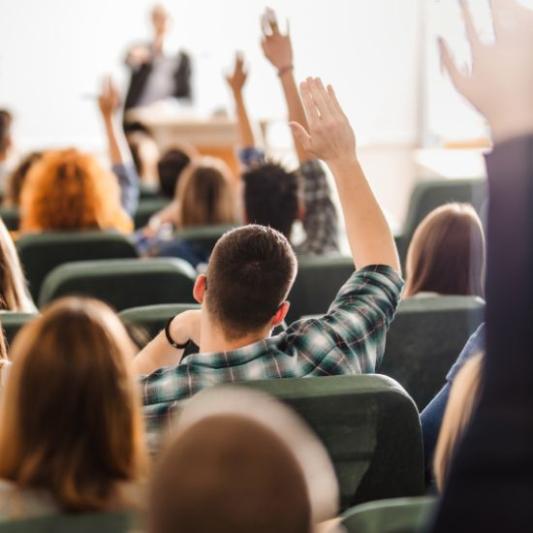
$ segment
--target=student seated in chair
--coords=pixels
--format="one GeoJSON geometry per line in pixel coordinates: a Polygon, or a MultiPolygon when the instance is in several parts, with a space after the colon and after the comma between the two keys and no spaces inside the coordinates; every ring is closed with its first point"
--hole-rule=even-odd
{"type": "MultiPolygon", "coordinates": [[[[232,94],[238,119],[240,143],[240,157],[244,170],[242,175],[244,216],[245,222],[271,226],[285,235],[293,244],[297,255],[320,255],[339,252],[337,211],[332,201],[330,188],[324,170],[314,154],[305,149],[299,137],[293,136],[300,167],[293,173],[276,162],[266,160],[264,152],[257,147],[243,95],[243,90],[248,76],[242,56],[237,54],[233,73],[226,78],[232,94]],[[302,223],[306,238],[298,244],[293,238],[293,228],[299,219],[302,223]]],[[[261,45],[265,56],[277,72],[285,99],[290,120],[307,127],[307,121],[294,76],[293,50],[290,35],[281,33],[274,14],[270,11],[268,20],[264,25],[261,45]]]]}
{"type": "Polygon", "coordinates": [[[199,276],[194,287],[195,298],[202,304],[201,310],[182,313],[169,322],[166,328],[139,353],[133,363],[137,373],[141,376],[146,414],[155,432],[165,420],[173,404],[217,383],[257,379],[373,373],[383,353],[386,333],[397,307],[403,285],[397,252],[391,232],[358,161],[354,133],[331,88],[325,89],[320,79],[308,79],[301,87],[309,125],[308,129],[297,123],[292,124],[293,131],[308,153],[325,161],[334,175],[343,208],[351,250],[358,269],[340,289],[327,314],[319,319],[295,322],[281,335],[270,337],[270,333],[286,316],[290,304],[286,300],[296,275],[297,265],[295,254],[286,237],[270,227],[251,225],[230,231],[218,241],[210,258],[206,275],[199,276]],[[184,350],[190,340],[199,346],[201,353],[187,356],[182,362],[184,350]]]}

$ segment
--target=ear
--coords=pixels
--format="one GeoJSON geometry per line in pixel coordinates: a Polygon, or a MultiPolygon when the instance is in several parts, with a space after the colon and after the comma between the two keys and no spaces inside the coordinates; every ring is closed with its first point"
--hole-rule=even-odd
{"type": "Polygon", "coordinates": [[[290,304],[288,301],[284,301],[279,307],[272,319],[272,326],[275,327],[282,323],[285,319],[290,308],[290,304]]]}
{"type": "Polygon", "coordinates": [[[207,280],[206,276],[202,274],[198,276],[195,282],[193,289],[193,296],[196,301],[201,304],[203,303],[205,297],[205,293],[207,285],[207,280]]]}

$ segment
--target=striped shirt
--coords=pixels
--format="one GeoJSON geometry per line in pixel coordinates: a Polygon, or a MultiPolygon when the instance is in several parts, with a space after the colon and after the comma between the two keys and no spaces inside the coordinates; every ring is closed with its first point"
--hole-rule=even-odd
{"type": "Polygon", "coordinates": [[[189,355],[177,366],[160,369],[141,379],[146,418],[149,434],[158,433],[176,402],[190,397],[204,388],[223,383],[274,378],[314,377],[347,374],[373,373],[384,353],[386,334],[399,302],[404,282],[394,270],[386,266],[370,266],[355,272],[341,288],[326,315],[314,319],[300,320],[292,324],[282,333],[233,351],[189,355]]]}

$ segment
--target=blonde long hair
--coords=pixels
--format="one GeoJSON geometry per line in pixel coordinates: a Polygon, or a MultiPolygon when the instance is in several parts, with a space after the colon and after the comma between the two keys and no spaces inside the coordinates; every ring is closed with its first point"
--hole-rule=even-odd
{"type": "Polygon", "coordinates": [[[49,151],[31,167],[22,190],[21,199],[21,231],[73,230],[90,229],[115,229],[119,231],[127,232],[133,229],[132,221],[120,205],[120,190],[116,177],[101,165],[94,156],[72,149],[49,151]]]}
{"type": "Polygon", "coordinates": [[[451,462],[460,440],[477,404],[480,388],[482,369],[483,355],[479,354],[467,361],[454,380],[446,408],[437,443],[434,460],[434,474],[439,491],[443,490],[451,462]]]}
{"type": "Polygon", "coordinates": [[[0,478],[10,480],[21,488],[42,489],[48,491],[63,511],[80,512],[110,510],[115,505],[122,509],[120,490],[124,482],[138,482],[145,473],[145,450],[140,395],[131,367],[135,349],[117,315],[103,303],[91,299],[65,298],[54,303],[18,334],[11,351],[12,365],[0,409],[0,478]]]}
{"type": "Polygon", "coordinates": [[[35,312],[36,308],[28,292],[26,282],[17,252],[12,239],[3,221],[0,218],[0,309],[4,310],[20,312],[35,312]]]}
{"type": "Polygon", "coordinates": [[[236,201],[229,168],[220,160],[209,157],[203,157],[187,167],[180,179],[176,191],[177,213],[177,226],[183,228],[195,226],[233,224],[236,220],[236,201]]]}

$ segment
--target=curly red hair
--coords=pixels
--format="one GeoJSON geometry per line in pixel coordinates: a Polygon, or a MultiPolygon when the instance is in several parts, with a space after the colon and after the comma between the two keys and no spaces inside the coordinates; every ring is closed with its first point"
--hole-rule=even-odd
{"type": "Polygon", "coordinates": [[[116,177],[102,166],[94,156],[71,149],[47,152],[29,171],[21,196],[21,231],[30,231],[100,229],[114,229],[124,232],[132,231],[132,221],[120,205],[120,191],[116,177]]]}

